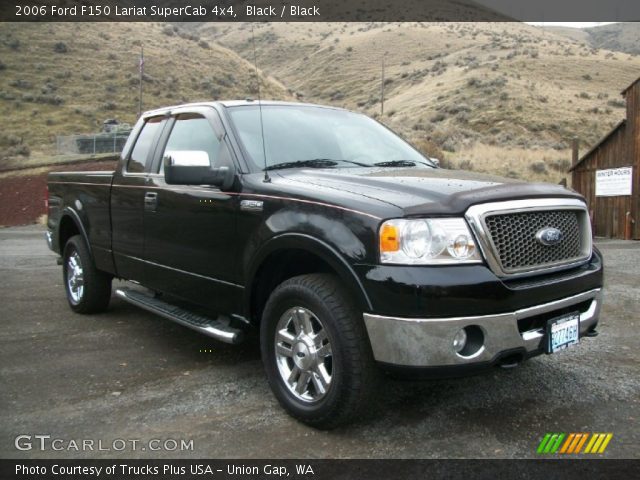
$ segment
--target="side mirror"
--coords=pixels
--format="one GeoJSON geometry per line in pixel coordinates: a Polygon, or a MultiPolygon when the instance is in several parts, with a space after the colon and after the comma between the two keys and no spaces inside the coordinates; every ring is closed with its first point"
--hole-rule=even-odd
{"type": "Polygon", "coordinates": [[[210,167],[209,155],[205,151],[171,151],[163,158],[165,180],[167,184],[178,185],[213,185],[225,189],[230,188],[234,180],[234,175],[232,170],[228,166],[214,167],[210,167]]]}
{"type": "Polygon", "coordinates": [[[440,167],[440,160],[434,157],[429,157],[430,160],[434,163],[436,167],[440,167]]]}

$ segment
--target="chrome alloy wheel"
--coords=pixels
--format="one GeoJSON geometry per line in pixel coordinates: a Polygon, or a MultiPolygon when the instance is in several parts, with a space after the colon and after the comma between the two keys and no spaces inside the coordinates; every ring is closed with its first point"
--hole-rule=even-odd
{"type": "Polygon", "coordinates": [[[276,327],[275,336],[275,346],[276,362],[280,376],[289,390],[297,399],[307,402],[315,402],[323,398],[329,390],[332,378],[333,368],[331,344],[324,326],[315,314],[306,308],[300,307],[294,307],[287,310],[280,318],[276,327]]]}
{"type": "Polygon", "coordinates": [[[82,299],[84,291],[84,285],[83,270],[79,254],[74,250],[69,257],[67,261],[66,272],[68,289],[71,300],[74,304],[80,303],[82,299]]]}

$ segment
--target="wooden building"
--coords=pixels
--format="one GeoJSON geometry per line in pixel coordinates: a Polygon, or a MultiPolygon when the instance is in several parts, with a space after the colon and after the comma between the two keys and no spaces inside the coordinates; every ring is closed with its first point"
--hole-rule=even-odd
{"type": "Polygon", "coordinates": [[[587,198],[595,236],[603,237],[640,240],[640,77],[621,92],[626,101],[626,119],[617,124],[607,135],[578,160],[577,149],[574,149],[574,162],[570,170],[572,174],[572,187],[587,198]]]}

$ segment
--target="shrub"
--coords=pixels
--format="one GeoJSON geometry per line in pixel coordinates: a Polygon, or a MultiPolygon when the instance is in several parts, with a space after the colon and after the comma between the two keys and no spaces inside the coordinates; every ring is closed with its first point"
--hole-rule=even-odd
{"type": "Polygon", "coordinates": [[[20,137],[14,135],[8,134],[0,133],[0,147],[3,147],[19,145],[22,141],[20,137]]]}
{"type": "Polygon", "coordinates": [[[63,42],[58,42],[54,44],[54,52],[57,53],[66,53],[68,52],[68,48],[66,44],[63,42]]]}
{"type": "Polygon", "coordinates": [[[624,108],[625,106],[625,102],[622,100],[615,99],[613,100],[609,100],[607,103],[607,105],[612,107],[619,108],[624,108]]]}
{"type": "Polygon", "coordinates": [[[556,159],[549,162],[549,167],[554,170],[560,172],[566,172],[571,166],[571,161],[567,159],[561,158],[560,159],[556,159]]]}
{"type": "Polygon", "coordinates": [[[199,46],[204,49],[210,49],[210,45],[204,40],[200,40],[198,43],[199,46]]]}
{"type": "Polygon", "coordinates": [[[440,147],[432,141],[427,139],[422,139],[417,141],[414,145],[420,152],[429,157],[436,158],[442,161],[444,157],[444,153],[440,147]]]}
{"type": "Polygon", "coordinates": [[[4,91],[0,91],[0,99],[7,100],[13,100],[15,99],[15,95],[12,94],[12,93],[4,91]]]}
{"type": "Polygon", "coordinates": [[[540,161],[539,162],[535,162],[529,165],[529,169],[534,173],[539,174],[543,174],[547,172],[546,165],[544,162],[540,161]]]}
{"type": "Polygon", "coordinates": [[[449,138],[442,144],[442,149],[449,152],[455,152],[457,148],[457,144],[454,140],[449,138]]]}
{"type": "Polygon", "coordinates": [[[58,88],[56,84],[50,81],[50,82],[45,83],[41,89],[41,93],[44,94],[49,94],[55,92],[58,88]]]}
{"type": "Polygon", "coordinates": [[[27,90],[32,88],[32,84],[28,81],[21,79],[15,79],[10,82],[10,86],[12,86],[16,88],[23,89],[27,90]]]}
{"type": "Polygon", "coordinates": [[[32,100],[36,103],[48,104],[53,105],[60,105],[64,103],[64,99],[57,95],[42,94],[44,95],[39,95],[32,100]]]}
{"type": "Polygon", "coordinates": [[[472,161],[468,160],[464,159],[466,160],[461,160],[458,165],[459,170],[465,170],[472,171],[474,170],[474,166],[472,161]]]}

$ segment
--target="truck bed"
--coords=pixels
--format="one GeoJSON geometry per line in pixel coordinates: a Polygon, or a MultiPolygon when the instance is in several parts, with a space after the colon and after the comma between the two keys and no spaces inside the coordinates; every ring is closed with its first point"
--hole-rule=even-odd
{"type": "MultiPolygon", "coordinates": [[[[58,231],[58,223],[65,209],[78,217],[79,223],[85,231],[81,233],[87,238],[95,256],[97,265],[108,271],[112,271],[111,245],[110,194],[114,175],[114,171],[82,171],[80,172],[51,172],[48,176],[48,197],[49,207],[48,226],[50,231],[58,231]]],[[[57,238],[52,238],[52,249],[62,255],[62,246],[58,243],[57,238]]]]}

